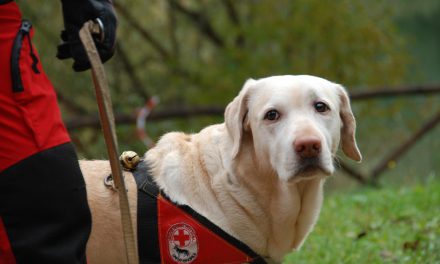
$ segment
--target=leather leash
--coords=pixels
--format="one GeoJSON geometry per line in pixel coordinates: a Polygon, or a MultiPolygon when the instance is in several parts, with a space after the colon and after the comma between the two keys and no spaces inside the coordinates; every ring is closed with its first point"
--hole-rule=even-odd
{"type": "Polygon", "coordinates": [[[92,74],[99,111],[101,124],[103,131],[115,186],[118,192],[123,232],[126,251],[127,264],[138,264],[137,246],[135,240],[133,225],[131,219],[130,209],[127,192],[122,174],[122,170],[119,161],[119,154],[117,141],[111,99],[108,84],[103,65],[100,58],[91,33],[102,33],[100,21],[96,22],[89,21],[84,24],[79,33],[81,41],[85,49],[91,64],[92,74]]]}

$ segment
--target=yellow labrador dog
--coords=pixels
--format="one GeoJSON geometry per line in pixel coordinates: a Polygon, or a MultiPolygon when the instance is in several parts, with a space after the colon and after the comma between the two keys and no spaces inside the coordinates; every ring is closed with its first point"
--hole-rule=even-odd
{"type": "MultiPolygon", "coordinates": [[[[270,262],[281,262],[284,255],[301,246],[317,220],[323,199],[322,189],[325,179],[335,171],[333,162],[340,142],[343,152],[350,158],[360,162],[361,156],[355,141],[355,122],[347,94],[342,86],[318,77],[302,75],[298,76],[277,76],[247,81],[239,94],[226,108],[224,123],[210,126],[195,134],[174,132],[164,135],[153,149],[149,150],[144,157],[151,166],[153,178],[161,189],[176,203],[190,206],[229,234],[243,242],[270,262]]],[[[93,222],[92,232],[88,246],[88,263],[125,263],[117,194],[105,187],[102,180],[111,172],[107,161],[80,161],[86,181],[93,222]]],[[[133,217],[136,221],[136,185],[130,173],[125,174],[133,217]]]]}

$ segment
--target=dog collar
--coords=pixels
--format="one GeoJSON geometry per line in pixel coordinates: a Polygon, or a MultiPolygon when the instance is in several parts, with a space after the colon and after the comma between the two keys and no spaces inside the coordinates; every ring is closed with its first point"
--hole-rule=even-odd
{"type": "Polygon", "coordinates": [[[168,196],[159,189],[152,177],[147,163],[143,160],[133,172],[138,191],[137,219],[138,251],[141,264],[152,263],[165,263],[169,264],[186,263],[242,263],[265,264],[265,260],[245,244],[227,233],[219,227],[186,205],[179,205],[171,201],[168,196]]]}

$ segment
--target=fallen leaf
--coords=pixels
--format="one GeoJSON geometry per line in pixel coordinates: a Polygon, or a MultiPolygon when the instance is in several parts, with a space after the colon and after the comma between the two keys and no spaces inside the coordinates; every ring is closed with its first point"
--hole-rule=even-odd
{"type": "Polygon", "coordinates": [[[406,241],[403,245],[403,249],[406,250],[410,250],[414,251],[418,249],[419,244],[420,240],[418,239],[414,241],[406,241]]]}
{"type": "Polygon", "coordinates": [[[357,240],[358,240],[366,236],[367,235],[367,231],[364,230],[362,231],[361,232],[357,234],[356,239],[357,240]]]}

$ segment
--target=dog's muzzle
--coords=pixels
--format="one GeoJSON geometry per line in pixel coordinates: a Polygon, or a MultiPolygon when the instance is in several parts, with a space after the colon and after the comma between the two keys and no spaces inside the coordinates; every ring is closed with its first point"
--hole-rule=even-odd
{"type": "Polygon", "coordinates": [[[332,173],[328,169],[324,167],[321,158],[317,157],[313,157],[311,158],[300,158],[297,167],[293,173],[293,175],[292,179],[299,178],[308,178],[313,177],[318,175],[321,176],[328,176],[332,173]]]}

